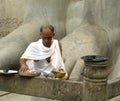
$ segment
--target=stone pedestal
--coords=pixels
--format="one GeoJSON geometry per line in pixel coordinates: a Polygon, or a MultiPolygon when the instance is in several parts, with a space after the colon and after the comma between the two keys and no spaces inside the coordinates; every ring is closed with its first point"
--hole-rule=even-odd
{"type": "Polygon", "coordinates": [[[87,56],[83,57],[85,63],[85,67],[83,71],[83,101],[107,101],[107,79],[109,72],[110,74],[108,63],[108,59],[104,57],[100,56],[87,56]]]}

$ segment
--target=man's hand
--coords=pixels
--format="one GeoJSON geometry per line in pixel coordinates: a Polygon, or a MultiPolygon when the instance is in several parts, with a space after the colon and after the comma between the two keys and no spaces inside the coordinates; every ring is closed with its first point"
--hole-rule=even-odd
{"type": "Polygon", "coordinates": [[[47,62],[50,62],[51,58],[52,57],[48,57],[47,59],[46,57],[47,62]]]}
{"type": "Polygon", "coordinates": [[[19,71],[22,72],[29,72],[30,70],[28,66],[24,64],[22,64],[19,71]]]}
{"type": "Polygon", "coordinates": [[[20,72],[30,72],[30,70],[28,66],[26,64],[27,59],[20,59],[20,63],[21,65],[19,71],[20,72]]]}

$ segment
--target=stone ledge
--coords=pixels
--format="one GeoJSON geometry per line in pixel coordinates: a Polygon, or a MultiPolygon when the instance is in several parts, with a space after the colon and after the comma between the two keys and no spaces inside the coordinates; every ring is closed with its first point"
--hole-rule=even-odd
{"type": "Polygon", "coordinates": [[[37,77],[33,78],[27,77],[21,77],[18,75],[0,75],[0,90],[14,93],[27,95],[43,97],[45,98],[56,99],[66,101],[80,101],[81,97],[82,89],[82,83],[77,81],[63,80],[48,79],[44,78],[37,77]]]}

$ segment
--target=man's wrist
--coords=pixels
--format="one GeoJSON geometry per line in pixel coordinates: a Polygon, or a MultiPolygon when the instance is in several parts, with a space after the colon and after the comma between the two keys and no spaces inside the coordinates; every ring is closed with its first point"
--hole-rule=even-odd
{"type": "Polygon", "coordinates": [[[21,66],[27,67],[27,65],[25,64],[21,64],[21,66]]]}

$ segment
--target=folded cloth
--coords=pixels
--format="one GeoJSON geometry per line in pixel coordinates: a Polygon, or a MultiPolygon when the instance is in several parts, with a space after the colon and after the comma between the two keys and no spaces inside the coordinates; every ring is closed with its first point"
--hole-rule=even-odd
{"type": "Polygon", "coordinates": [[[29,59],[38,60],[44,59],[48,57],[53,54],[55,48],[55,44],[52,44],[50,48],[45,47],[42,42],[42,39],[41,39],[36,42],[32,42],[28,47],[24,53],[21,58],[29,59]]]}

